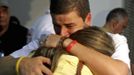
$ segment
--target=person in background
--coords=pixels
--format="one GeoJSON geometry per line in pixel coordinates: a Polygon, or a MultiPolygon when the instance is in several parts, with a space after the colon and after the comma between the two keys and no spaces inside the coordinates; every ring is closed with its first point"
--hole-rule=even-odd
{"type": "MultiPolygon", "coordinates": [[[[54,25],[54,27],[56,34],[61,34],[59,35],[64,36],[68,37],[73,33],[86,27],[90,26],[91,18],[90,10],[89,8],[89,4],[88,0],[51,0],[50,5],[50,12],[52,16],[52,20],[54,25]]],[[[88,48],[79,43],[76,43],[68,49],[70,53],[76,56],[87,66],[92,70],[92,73],[96,75],[127,75],[129,71],[129,67],[127,63],[128,61],[127,60],[125,61],[121,59],[122,55],[121,51],[117,52],[119,51],[115,50],[115,54],[111,56],[113,57],[112,58],[105,55],[91,48],[88,48]],[[104,69],[101,68],[103,67],[104,69]],[[86,54],[86,58],[85,56],[86,54]]],[[[22,59],[23,58],[19,56],[28,56],[28,54],[33,50],[35,50],[40,47],[42,42],[38,40],[34,40],[36,41],[33,41],[19,50],[11,54],[11,56],[8,56],[13,60],[18,59],[16,58],[20,57],[18,61],[17,62],[17,66],[19,61],[19,68],[18,66],[19,72],[19,74],[24,75],[42,75],[43,73],[51,75],[52,74],[50,70],[44,66],[44,63],[49,63],[50,65],[50,61],[44,57],[36,57],[32,58],[26,57],[22,59]]],[[[50,40],[52,42],[47,41],[46,44],[47,47],[55,47],[59,41],[58,37],[57,36],[50,40]]],[[[66,48],[70,47],[70,44],[74,43],[74,41],[68,38],[69,39],[64,40],[63,43],[63,47],[66,48]]],[[[48,35],[47,40],[51,38],[51,36],[49,36],[48,35]]],[[[10,67],[5,65],[6,68],[12,68],[10,67]]],[[[128,59],[129,61],[129,57],[125,57],[128,59]]],[[[6,71],[10,71],[8,70],[7,70],[3,72],[5,73],[6,71]]],[[[16,64],[12,64],[14,67],[15,65],[16,64]]],[[[128,55],[127,52],[126,55],[128,55]]],[[[123,50],[125,50],[124,48],[123,50]]],[[[11,63],[10,65],[11,67],[11,63]]]]}
{"type": "Polygon", "coordinates": [[[128,24],[128,15],[127,11],[123,8],[115,8],[111,10],[108,14],[106,18],[106,22],[104,26],[103,27],[107,32],[115,34],[120,34],[124,31],[128,24]]]}
{"type": "Polygon", "coordinates": [[[10,54],[16,50],[20,49],[21,48],[26,44],[28,29],[20,25],[19,21],[18,23],[19,20],[14,16],[10,16],[9,5],[8,3],[3,0],[0,0],[0,51],[4,53],[3,54],[2,56],[6,56],[10,54]]]}
{"type": "MultiPolygon", "coordinates": [[[[129,57],[129,55],[128,55],[130,50],[129,49],[127,42],[127,38],[123,35],[122,34],[126,27],[127,27],[128,23],[128,15],[127,11],[123,8],[115,8],[111,10],[108,14],[106,18],[106,22],[104,26],[103,27],[104,30],[111,36],[112,36],[115,43],[115,48],[118,52],[122,53],[122,56],[119,57],[124,61],[129,61],[125,63],[130,64],[130,61],[125,57],[129,57]]],[[[119,54],[115,54],[113,55],[117,55],[119,54]]],[[[129,65],[128,65],[129,67],[131,66],[129,65]]]]}

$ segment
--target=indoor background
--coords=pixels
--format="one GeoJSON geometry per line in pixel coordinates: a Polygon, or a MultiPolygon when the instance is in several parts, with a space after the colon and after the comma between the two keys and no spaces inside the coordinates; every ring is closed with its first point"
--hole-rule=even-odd
{"type": "MultiPolygon", "coordinates": [[[[129,25],[127,29],[125,30],[125,34],[127,37],[131,53],[130,52],[130,57],[133,64],[134,62],[134,57],[133,59],[134,53],[134,15],[133,17],[134,13],[134,0],[88,0],[90,1],[90,5],[92,17],[92,25],[103,26],[104,24],[107,13],[112,9],[118,7],[122,7],[126,8],[127,12],[128,10],[129,16],[129,25]]],[[[35,20],[39,17],[43,15],[45,11],[47,11],[49,8],[49,0],[7,0],[10,6],[11,14],[12,15],[16,16],[20,20],[21,24],[28,28],[30,28],[35,20]]]]}

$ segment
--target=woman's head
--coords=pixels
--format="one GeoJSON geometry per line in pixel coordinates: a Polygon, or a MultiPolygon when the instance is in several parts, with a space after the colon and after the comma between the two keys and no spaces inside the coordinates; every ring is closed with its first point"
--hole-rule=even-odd
{"type": "Polygon", "coordinates": [[[105,32],[101,29],[97,27],[88,27],[88,28],[81,30],[78,31],[70,36],[70,38],[77,40],[79,43],[87,47],[95,49],[95,50],[107,55],[110,56],[113,54],[115,49],[114,48],[113,41],[111,37],[105,32]]]}
{"type": "MultiPolygon", "coordinates": [[[[97,27],[91,27],[81,30],[78,31],[74,33],[70,36],[70,38],[76,40],[81,44],[87,47],[92,48],[95,50],[100,52],[106,55],[111,56],[114,52],[114,47],[112,39],[108,34],[99,28],[97,27]]],[[[63,49],[62,44],[60,47],[60,45],[56,48],[45,48],[43,47],[38,49],[40,50],[37,50],[34,56],[39,56],[39,55],[47,57],[51,59],[52,60],[51,69],[54,73],[54,71],[57,65],[59,57],[63,54],[68,54],[64,48],[63,49]]]]}

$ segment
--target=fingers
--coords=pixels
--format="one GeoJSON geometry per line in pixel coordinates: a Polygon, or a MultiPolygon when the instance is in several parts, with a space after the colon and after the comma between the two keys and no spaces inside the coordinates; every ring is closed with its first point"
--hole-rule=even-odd
{"type": "Polygon", "coordinates": [[[20,71],[21,75],[44,75],[42,74],[52,75],[52,74],[51,70],[48,69],[44,64],[44,63],[51,64],[50,60],[47,58],[40,56],[32,58],[27,58],[24,60],[23,61],[22,65],[20,67],[20,71]]]}
{"type": "Polygon", "coordinates": [[[42,56],[37,56],[39,57],[34,57],[36,58],[42,62],[43,63],[51,64],[51,63],[50,59],[42,56]]]}
{"type": "Polygon", "coordinates": [[[25,75],[44,75],[42,71],[39,69],[37,69],[33,71],[29,73],[29,72],[26,74],[22,74],[25,75]]]}
{"type": "MultiPolygon", "coordinates": [[[[49,75],[53,75],[52,74],[51,70],[46,67],[43,63],[51,64],[50,59],[49,59],[45,57],[40,56],[39,58],[41,59],[42,63],[42,65],[40,65],[42,73],[49,75]]],[[[41,74],[40,73],[40,75],[41,75],[41,74]]]]}
{"type": "Polygon", "coordinates": [[[42,66],[42,72],[46,74],[47,75],[52,75],[52,74],[51,70],[46,67],[47,66],[42,66]]]}
{"type": "Polygon", "coordinates": [[[61,38],[61,36],[57,35],[49,35],[47,39],[45,44],[47,48],[48,47],[56,47],[59,42],[61,38]]]}

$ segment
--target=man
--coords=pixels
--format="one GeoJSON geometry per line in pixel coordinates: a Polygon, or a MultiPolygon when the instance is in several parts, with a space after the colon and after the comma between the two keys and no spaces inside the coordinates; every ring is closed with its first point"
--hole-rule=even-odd
{"type": "MultiPolygon", "coordinates": [[[[51,13],[53,20],[54,25],[56,33],[59,34],[61,34],[63,36],[68,36],[72,33],[82,28],[82,27],[86,27],[87,26],[83,26],[83,25],[87,25],[88,26],[90,22],[91,16],[89,13],[89,10],[87,13],[83,10],[86,10],[86,7],[83,7],[84,9],[81,11],[80,10],[79,12],[80,6],[79,9],[78,9],[74,7],[73,6],[73,5],[71,6],[71,1],[70,2],[64,0],[62,1],[58,0],[60,1],[53,1],[53,4],[51,1],[51,8],[50,6],[51,13]],[[87,16],[80,16],[85,14],[82,14],[82,13],[82,12],[86,13],[86,15],[87,16]],[[70,5],[70,10],[69,7],[66,6],[70,5]],[[82,25],[80,25],[82,23],[84,24],[82,25]],[[82,21],[80,20],[81,18],[82,20],[82,21]],[[60,30],[62,31],[57,31],[60,30]],[[74,13],[75,11],[75,15],[74,13]],[[76,15],[77,13],[77,17],[76,15]],[[64,4],[65,3],[67,4],[64,4]]],[[[93,67],[91,67],[93,71],[94,74],[107,75],[111,74],[113,75],[119,74],[123,75],[122,74],[126,74],[128,73],[129,59],[128,55],[129,51],[127,43],[128,42],[122,42],[126,44],[120,45],[122,44],[118,43],[120,40],[119,41],[115,43],[120,44],[118,48],[119,48],[123,46],[127,47],[123,49],[125,51],[123,52],[122,49],[122,47],[121,49],[117,49],[116,50],[116,51],[112,57],[118,60],[113,60],[106,57],[106,58],[105,60],[105,56],[100,57],[98,56],[97,60],[94,59],[92,60],[95,60],[94,63],[92,62],[88,63],[88,64],[93,67]],[[108,62],[109,63],[102,62],[105,63],[105,68],[107,68],[107,71],[103,72],[100,70],[103,65],[103,69],[104,67],[104,65],[98,63],[96,64],[95,65],[95,61],[97,62],[108,61],[108,62]],[[109,66],[106,67],[106,63],[108,65],[108,63],[110,64],[110,62],[112,66],[109,65],[109,66]],[[126,52],[125,55],[125,59],[123,55],[124,52],[125,52],[126,52]],[[124,69],[124,73],[122,72],[121,74],[121,68],[122,70],[124,69]],[[110,73],[110,70],[115,70],[111,72],[113,73],[110,73]],[[114,69],[115,65],[117,69],[118,68],[118,70],[116,69],[114,69]],[[120,56],[120,50],[122,54],[120,56]],[[100,58],[102,60],[100,61],[99,60],[100,58]],[[124,68],[125,66],[127,68],[124,68]],[[124,59],[122,59],[123,57],[124,59]],[[116,70],[116,72],[114,71],[116,70]],[[118,73],[119,71],[120,73],[118,73]],[[123,63],[124,62],[126,63],[123,63]],[[99,67],[98,65],[99,64],[99,67]]],[[[92,53],[90,52],[86,55],[89,55],[89,57],[86,57],[90,59],[87,59],[91,61],[90,57],[94,56],[95,53],[96,58],[97,57],[97,53],[92,52],[94,53],[92,53]]],[[[127,17],[125,22],[128,22],[128,17],[127,17]]],[[[76,50],[79,50],[80,46],[76,46],[79,48],[76,50]]],[[[75,1],[73,1],[72,2],[74,2],[74,5],[75,6],[75,1]]],[[[81,7],[83,6],[81,5],[80,5],[81,7]]],[[[86,6],[86,2],[85,5],[86,6]]],[[[124,41],[124,39],[122,40],[124,41]]],[[[81,50],[83,50],[82,48],[81,50]]]]}
{"type": "MultiPolygon", "coordinates": [[[[54,25],[55,30],[57,34],[59,34],[63,36],[68,36],[76,31],[84,28],[90,26],[91,16],[89,7],[89,3],[88,0],[51,0],[51,4],[50,9],[54,25]]],[[[127,75],[128,73],[128,66],[126,63],[119,59],[113,59],[93,50],[86,47],[78,43],[71,48],[70,53],[74,54],[75,55],[85,63],[91,69],[94,74],[99,75],[127,75]],[[105,69],[102,69],[103,68],[105,69]]],[[[43,57],[37,57],[35,58],[25,58],[20,62],[19,66],[19,70],[22,75],[42,75],[42,72],[48,74],[49,74],[50,71],[46,70],[46,67],[40,67],[43,66],[43,60],[44,62],[46,61],[41,58],[43,57]],[[42,59],[39,59],[40,58],[42,59]]],[[[63,43],[64,47],[67,47],[72,40],[70,39],[66,39],[63,43]]],[[[23,49],[29,48],[29,50],[25,50],[30,52],[31,45],[23,47],[23,49]]],[[[15,53],[12,53],[14,54],[10,54],[14,57],[17,57],[20,56],[15,53]]],[[[33,44],[32,45],[40,42],[36,41],[32,43],[29,44],[33,44]]],[[[37,48],[38,44],[36,44],[35,48],[37,48]]],[[[25,51],[24,49],[22,52],[25,51]]],[[[54,43],[52,44],[57,44],[55,43],[54,43]]],[[[28,54],[27,52],[26,56],[28,54]]],[[[18,51],[17,53],[19,53],[18,51]]],[[[21,55],[23,55],[22,53],[21,55]]],[[[33,50],[33,47],[32,48],[33,50]]]]}
{"type": "Polygon", "coordinates": [[[3,0],[0,0],[0,51],[3,51],[4,55],[6,56],[10,54],[16,50],[17,50],[21,48],[26,44],[27,36],[28,29],[22,26],[21,26],[16,18],[12,16],[11,18],[10,14],[9,7],[8,3],[3,0]]]}
{"type": "MultiPolygon", "coordinates": [[[[122,53],[121,59],[125,62],[125,61],[129,61],[125,63],[130,64],[130,61],[125,57],[130,57],[128,56],[129,52],[129,49],[127,44],[127,40],[125,36],[122,35],[122,33],[127,26],[128,24],[128,14],[125,9],[121,8],[114,8],[116,9],[112,9],[108,14],[106,18],[106,22],[104,26],[103,27],[104,30],[111,36],[112,36],[113,39],[115,43],[115,47],[118,52],[121,51],[120,53],[122,53]]],[[[129,67],[130,69],[130,65],[128,65],[129,67]]]]}
{"type": "Polygon", "coordinates": [[[106,23],[103,28],[107,31],[114,34],[121,34],[127,26],[128,24],[128,15],[125,9],[121,8],[116,8],[112,10],[111,10],[107,16],[106,19],[106,23]]]}

